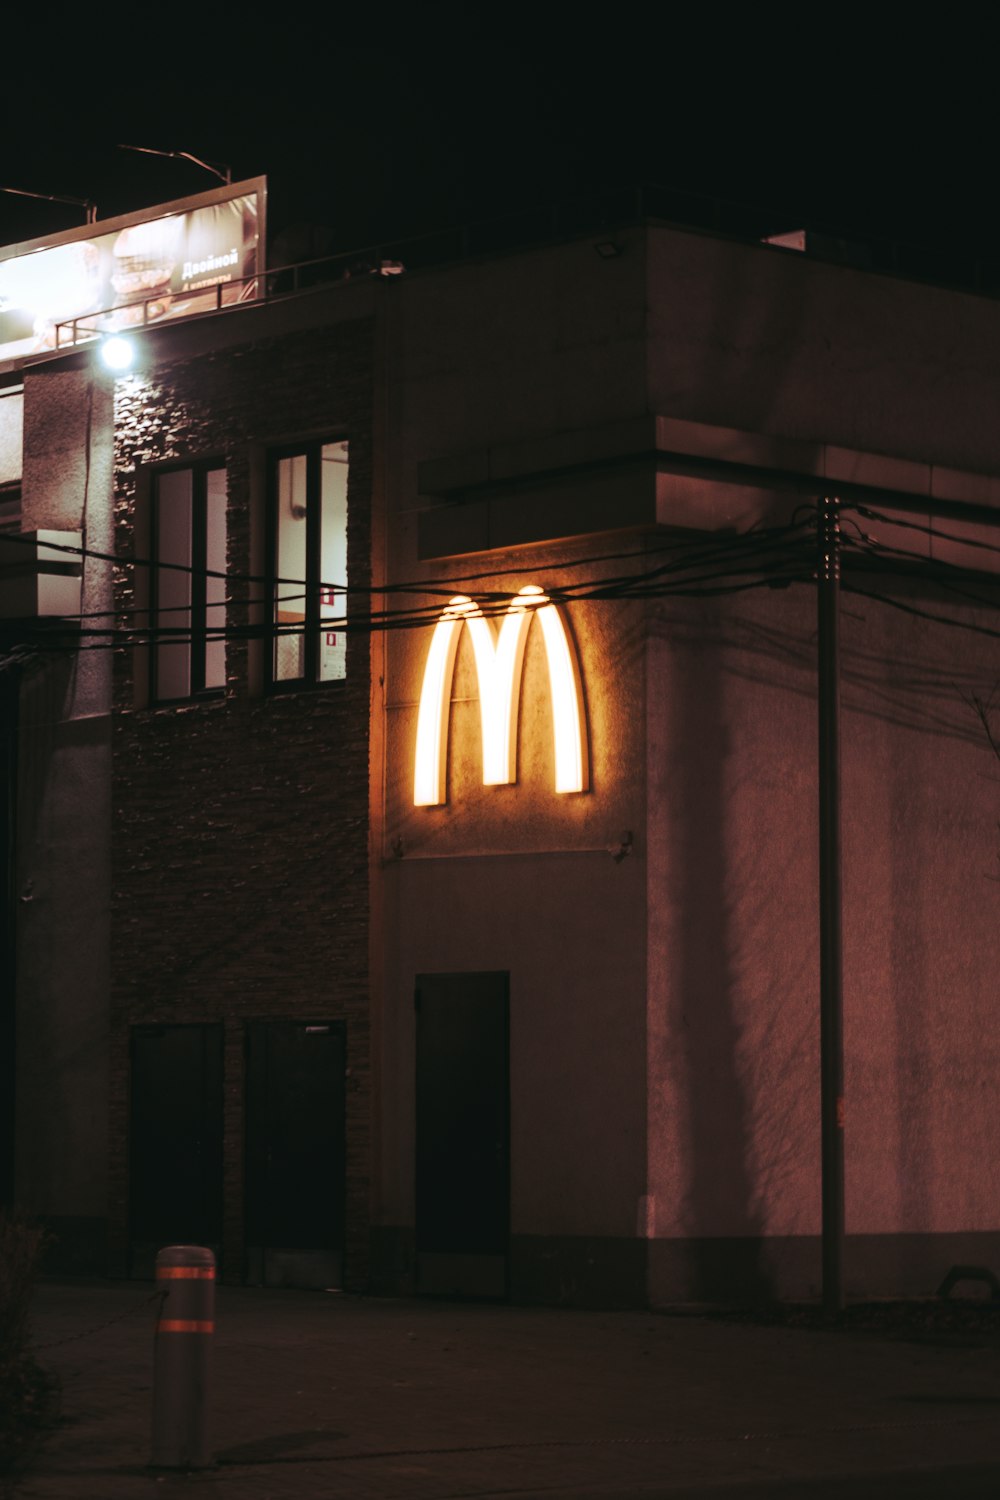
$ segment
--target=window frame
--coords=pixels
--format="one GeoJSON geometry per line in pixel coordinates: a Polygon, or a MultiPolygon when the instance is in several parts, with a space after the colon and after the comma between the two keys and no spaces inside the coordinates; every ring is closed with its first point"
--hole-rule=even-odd
{"type": "MultiPolygon", "coordinates": [[[[223,609],[223,632],[228,625],[228,603],[209,605],[207,597],[207,500],[208,474],[221,472],[227,478],[227,467],[222,457],[181,460],[157,466],[150,474],[148,547],[149,555],[149,616],[150,626],[149,674],[149,703],[157,708],[225,696],[226,684],[209,686],[205,684],[209,608],[223,609]],[[160,577],[163,566],[159,558],[160,532],[161,480],[166,475],[186,472],[191,474],[190,521],[191,529],[189,619],[187,640],[189,685],[187,694],[164,696],[160,693],[159,647],[166,642],[160,641],[160,577]]],[[[224,517],[228,553],[228,481],[225,490],[224,517]]],[[[224,633],[223,642],[224,660],[226,643],[224,633]]]]}
{"type": "MultiPolygon", "coordinates": [[[[320,677],[322,558],[322,469],[324,448],[343,443],[348,447],[348,492],[350,467],[350,439],[346,433],[307,438],[270,447],[267,453],[265,522],[265,682],[268,693],[280,694],[330,688],[346,680],[346,667],[344,677],[320,677]],[[277,559],[278,545],[279,469],[281,461],[302,456],[306,461],[305,609],[302,626],[303,644],[303,673],[296,677],[277,677],[275,671],[277,559]]],[[[346,606],[349,571],[348,565],[343,594],[346,606]]],[[[348,537],[345,532],[345,557],[349,554],[348,537]]],[[[348,529],[350,509],[348,493],[347,516],[348,529]]]]}
{"type": "Polygon", "coordinates": [[[23,505],[22,507],[22,484],[20,480],[0,482],[0,535],[19,534],[22,528],[23,505]]]}

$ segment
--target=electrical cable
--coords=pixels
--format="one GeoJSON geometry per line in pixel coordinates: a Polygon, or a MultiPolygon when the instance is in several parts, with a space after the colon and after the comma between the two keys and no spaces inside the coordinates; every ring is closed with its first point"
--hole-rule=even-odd
{"type": "MultiPolygon", "coordinates": [[[[545,597],[556,603],[568,604],[577,600],[607,597],[637,597],[654,581],[682,571],[678,564],[670,564],[642,572],[619,575],[549,588],[545,597]]],[[[688,582],[709,581],[763,571],[762,563],[746,558],[746,565],[697,574],[689,563],[682,572],[688,582]]],[[[375,621],[397,615],[414,620],[440,616],[439,604],[434,603],[423,606],[411,605],[402,610],[358,611],[363,620],[375,621]]],[[[484,615],[503,615],[510,609],[511,597],[507,592],[495,592],[477,599],[477,604],[484,615]]],[[[258,597],[249,599],[231,598],[226,602],[235,607],[264,607],[269,601],[258,597]]],[[[92,618],[136,612],[148,613],[147,608],[140,611],[118,611],[110,609],[92,612],[92,618]]],[[[328,616],[322,618],[333,626],[349,623],[352,617],[328,616]]],[[[307,597],[301,594],[293,596],[283,596],[276,602],[283,603],[307,597]]],[[[722,550],[723,556],[731,554],[734,549],[729,545],[722,550]]],[[[224,606],[220,600],[207,608],[220,609],[224,606]]],[[[780,557],[769,562],[770,567],[786,560],[780,557]]],[[[336,590],[350,597],[354,590],[336,590]]],[[[189,605],[171,607],[187,611],[189,605]]],[[[296,621],[293,628],[296,634],[301,627],[296,621]]],[[[171,627],[159,627],[166,633],[171,627]]],[[[381,589],[365,592],[382,593],[381,589]]]]}
{"type": "MultiPolygon", "coordinates": [[[[699,553],[638,573],[621,574],[603,579],[585,580],[548,591],[548,598],[565,605],[576,599],[653,597],[664,592],[660,581],[670,574],[680,574],[688,588],[761,571],[761,564],[743,556],[744,565],[700,574],[692,570],[710,558],[719,561],[752,550],[775,551],[789,531],[783,527],[767,532],[756,530],[738,538],[728,537],[708,546],[700,539],[699,553]]],[[[171,626],[163,623],[158,612],[155,622],[139,625],[121,619],[125,614],[149,614],[145,607],[125,612],[110,608],[70,617],[81,622],[75,638],[94,637],[136,645],[154,641],[186,643],[191,639],[190,621],[171,626]],[[118,621],[100,629],[81,625],[84,619],[118,621]]],[[[323,616],[318,628],[342,632],[354,629],[406,628],[435,623],[441,613],[439,601],[424,606],[410,605],[402,610],[361,611],[345,616],[323,616]]],[[[264,621],[245,625],[232,624],[196,632],[208,642],[250,636],[298,636],[304,625],[297,620],[283,628],[264,621]]],[[[497,592],[476,602],[485,617],[507,614],[511,603],[509,594],[497,592]]],[[[229,596],[225,602],[212,603],[211,609],[260,607],[267,601],[229,596]]],[[[54,648],[53,632],[61,627],[41,625],[33,635],[54,648]]],[[[449,588],[432,592],[454,598],[454,580],[449,580],[449,588]]],[[[188,613],[189,604],[169,607],[169,612],[188,613]]],[[[304,595],[284,596],[286,601],[303,599],[304,595]]],[[[382,594],[383,590],[366,590],[362,592],[382,594]]],[[[422,591],[430,591],[430,585],[421,585],[422,591]]]]}
{"type": "MultiPolygon", "coordinates": [[[[1000,544],[994,544],[944,531],[934,527],[892,516],[888,516],[858,502],[844,502],[844,506],[867,518],[895,527],[918,531],[938,540],[952,541],[958,544],[992,552],[1000,553],[1000,544]]],[[[1000,525],[1000,513],[998,513],[998,525],[1000,525]]]]}
{"type": "Polygon", "coordinates": [[[875,591],[862,588],[841,579],[841,586],[844,591],[870,598],[906,613],[932,622],[963,629],[995,639],[1000,639],[1000,630],[979,625],[973,622],[940,615],[903,602],[875,591]]]}
{"type": "MultiPolygon", "coordinates": [[[[760,587],[776,588],[816,580],[814,567],[803,568],[802,548],[790,540],[814,525],[815,510],[810,507],[807,519],[772,528],[753,526],[743,533],[706,538],[672,538],[661,545],[549,562],[553,569],[656,556],[664,551],[676,554],[654,568],[571,582],[547,589],[546,598],[561,605],[590,601],[714,597],[760,587]]],[[[191,644],[191,622],[163,625],[160,615],[190,611],[185,603],[159,610],[155,624],[129,624],[128,616],[149,614],[148,607],[97,610],[39,625],[29,636],[52,649],[112,649],[153,644],[191,644]],[[68,647],[59,646],[56,638],[67,635],[66,619],[79,620],[68,647]],[[86,627],[83,620],[114,620],[105,628],[86,627]]],[[[322,617],[316,628],[346,633],[426,627],[441,617],[441,597],[453,598],[457,584],[526,572],[524,565],[440,579],[355,588],[320,585],[350,599],[410,593],[431,597],[432,602],[378,610],[358,609],[340,617],[322,617]]],[[[846,551],[882,562],[904,561],[934,568],[933,580],[955,595],[983,608],[996,607],[994,602],[961,589],[953,579],[982,578],[981,573],[876,541],[853,524],[860,536],[843,538],[846,551]]],[[[196,636],[208,642],[301,636],[305,622],[273,623],[267,620],[199,629],[196,636]]],[[[918,608],[845,581],[844,589],[937,622],[994,636],[1000,633],[918,608]]],[[[150,559],[127,560],[81,546],[50,544],[55,549],[127,566],[158,567],[150,559]]],[[[484,618],[503,616],[510,610],[510,594],[493,590],[475,601],[484,618]]],[[[207,608],[231,611],[269,608],[269,598],[229,596],[207,608]]],[[[225,573],[183,565],[164,565],[234,581],[261,582],[260,575],[225,573]]],[[[900,523],[911,529],[947,539],[967,541],[914,523],[900,523]]],[[[889,520],[869,507],[855,506],[857,512],[877,521],[889,520]]],[[[285,595],[281,602],[301,602],[307,594],[285,595]]],[[[25,639],[24,622],[18,622],[19,637],[25,639]]]]}
{"type": "MultiPolygon", "coordinates": [[[[548,592],[566,603],[575,597],[590,597],[577,591],[619,583],[628,584],[636,579],[699,565],[702,557],[714,560],[731,552],[738,556],[741,550],[733,537],[727,537],[714,547],[702,548],[701,558],[680,560],[644,574],[632,573],[613,575],[608,578],[565,584],[548,592]]],[[[468,574],[464,579],[432,580],[419,584],[388,585],[358,589],[319,582],[317,586],[339,595],[376,595],[408,592],[433,594],[437,598],[454,598],[454,583],[472,581],[468,574]]],[[[125,607],[113,606],[103,609],[78,613],[65,617],[75,619],[102,618],[112,614],[119,616],[151,613],[149,604],[125,607]]],[[[271,602],[268,597],[260,596],[243,597],[229,594],[224,600],[213,601],[205,608],[265,607],[271,602]]],[[[511,596],[502,590],[479,595],[476,603],[497,603],[503,613],[508,606],[511,596]]],[[[187,611],[191,607],[189,602],[177,605],[161,606],[154,612],[158,615],[187,611]]],[[[309,595],[304,591],[296,594],[283,594],[276,602],[283,604],[301,601],[309,595]]],[[[503,572],[513,572],[522,576],[528,570],[523,567],[474,576],[489,577],[502,576],[503,572]]],[[[769,537],[759,539],[762,550],[779,544],[776,536],[774,541],[769,537]]],[[[575,564],[611,560],[607,557],[576,559],[575,564]]],[[[648,551],[617,555],[638,557],[649,556],[648,551]]],[[[758,545],[758,534],[746,533],[740,536],[750,536],[753,545],[758,545]]],[[[299,579],[292,580],[275,579],[274,582],[303,582],[299,579]]],[[[227,576],[231,579],[238,576],[212,573],[208,576],[227,576]]],[[[185,572],[197,571],[187,565],[182,565],[185,572]]],[[[429,610],[438,611],[439,605],[425,606],[429,610]]],[[[787,528],[780,528],[782,535],[787,528]]]]}
{"type": "MultiPolygon", "coordinates": [[[[20,643],[57,652],[124,650],[134,646],[148,647],[157,638],[145,632],[94,631],[100,639],[80,639],[81,632],[73,627],[71,640],[61,641],[69,632],[54,627],[34,633],[19,632],[20,643]],[[105,639],[120,633],[121,639],[105,639]]],[[[873,590],[864,588],[841,579],[843,592],[866,597],[922,619],[1000,640],[1000,631],[968,621],[922,609],[873,590]]],[[[739,582],[721,583],[716,586],[664,587],[631,597],[655,599],[680,598],[711,598],[742,593],[758,588],[775,588],[773,578],[763,577],[739,582]]],[[[264,623],[229,627],[223,633],[206,632],[205,641],[272,640],[281,635],[296,636],[302,633],[299,626],[282,629],[264,623]]],[[[399,616],[370,621],[367,615],[338,627],[345,632],[426,628],[428,621],[425,617],[414,618],[401,612],[399,616]]],[[[815,572],[781,575],[780,584],[815,583],[815,572]]],[[[170,636],[170,644],[191,644],[190,632],[170,636]]],[[[608,594],[604,599],[613,601],[620,596],[608,594]]]]}
{"type": "MultiPolygon", "coordinates": [[[[133,646],[148,646],[161,638],[141,629],[132,631],[110,628],[106,630],[82,631],[75,627],[61,627],[58,623],[27,635],[19,625],[19,639],[53,651],[123,650],[133,646]]],[[[662,585],[648,594],[649,598],[688,597],[716,597],[720,595],[741,593],[755,588],[773,588],[774,584],[768,576],[702,588],[678,586],[673,588],[662,585]]],[[[301,636],[302,628],[298,625],[272,627],[267,621],[245,625],[226,627],[225,632],[205,632],[205,641],[271,639],[281,636],[301,636]]],[[[343,623],[343,632],[427,628],[428,619],[400,612],[383,619],[374,619],[364,614],[343,623]]],[[[174,631],[167,627],[170,632],[166,644],[190,644],[192,635],[181,626],[174,631]]],[[[809,582],[810,576],[798,575],[799,581],[809,582]]],[[[606,600],[616,600],[618,595],[608,594],[606,600]]],[[[497,614],[506,613],[506,608],[492,611],[497,614]]],[[[789,575],[788,582],[796,581],[796,576],[789,575]]]]}
{"type": "Polygon", "coordinates": [[[912,571],[920,570],[920,575],[937,584],[940,588],[984,607],[996,607],[1000,600],[990,600],[961,588],[952,580],[956,577],[982,581],[984,575],[982,570],[970,569],[938,559],[931,559],[916,553],[879,542],[865,536],[861,542],[853,538],[845,539],[845,545],[862,556],[874,558],[879,561],[892,560],[906,560],[916,565],[912,571]]]}
{"type": "MultiPolygon", "coordinates": [[[[772,559],[765,571],[758,561],[748,560],[746,566],[703,571],[669,569],[675,576],[669,579],[664,568],[615,579],[590,581],[574,585],[571,589],[550,589],[546,597],[559,605],[588,600],[621,600],[718,593],[744,588],[749,574],[749,586],[785,586],[796,581],[810,582],[813,572],[802,568],[802,558],[785,556],[772,559]]],[[[441,612],[437,604],[400,609],[360,610],[347,615],[322,619],[317,628],[344,631],[418,627],[437,622],[441,612]]],[[[164,625],[158,622],[144,625],[112,624],[100,628],[74,626],[74,637],[120,638],[132,644],[155,640],[180,642],[190,639],[190,624],[164,625]]],[[[300,635],[304,623],[297,621],[276,625],[265,621],[205,628],[205,639],[213,641],[246,637],[300,635]]],[[[503,595],[479,603],[480,612],[488,618],[507,614],[511,598],[503,595]]],[[[66,630],[61,620],[58,626],[40,625],[38,637],[51,641],[52,632],[66,630]]],[[[87,618],[117,619],[114,610],[104,610],[87,618]]]]}
{"type": "MultiPolygon", "coordinates": [[[[141,567],[159,571],[171,571],[231,582],[261,583],[269,585],[302,583],[302,579],[195,567],[190,564],[157,561],[148,557],[136,558],[125,557],[80,545],[46,541],[46,550],[65,553],[82,559],[107,562],[119,568],[141,567]]],[[[455,585],[510,575],[523,575],[527,569],[522,565],[503,569],[493,569],[473,574],[462,574],[444,578],[362,586],[320,580],[316,586],[338,593],[368,594],[407,593],[448,595],[454,593],[455,585]]],[[[591,565],[595,563],[648,556],[652,553],[687,547],[706,547],[704,537],[693,539],[671,539],[660,545],[619,553],[559,559],[546,563],[546,567],[556,570],[591,565]]],[[[774,538],[802,528],[789,525],[766,530],[750,528],[747,532],[726,534],[717,545],[730,548],[748,540],[753,544],[767,545],[774,538]]],[[[36,546],[33,536],[6,535],[4,541],[36,546]]]]}

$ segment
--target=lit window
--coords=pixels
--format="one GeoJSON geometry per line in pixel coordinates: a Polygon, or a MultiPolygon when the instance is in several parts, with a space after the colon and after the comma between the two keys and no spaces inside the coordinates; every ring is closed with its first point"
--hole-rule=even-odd
{"type": "Polygon", "coordinates": [[[269,564],[271,611],[270,679],[273,686],[334,681],[346,676],[346,640],[343,622],[346,610],[348,444],[344,441],[301,445],[273,455],[270,482],[269,564]]]}
{"type": "Polygon", "coordinates": [[[151,522],[152,700],[168,702],[221,691],[225,687],[226,479],[224,467],[206,464],[163,470],[154,477],[151,522]]]}

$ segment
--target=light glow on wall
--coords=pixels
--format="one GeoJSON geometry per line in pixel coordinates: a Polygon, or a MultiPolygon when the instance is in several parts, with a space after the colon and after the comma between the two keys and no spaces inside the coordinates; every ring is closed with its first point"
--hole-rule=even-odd
{"type": "Polygon", "coordinates": [[[454,665],[462,625],[470,631],[479,688],[484,785],[510,784],[515,782],[518,714],[524,650],[533,617],[539,616],[546,651],[554,733],[556,792],[583,792],[587,785],[586,729],[578,664],[569,634],[559,611],[539,586],[529,585],[521,589],[507,607],[497,635],[475,601],[463,595],[452,598],[435,627],[424,671],[418,716],[415,764],[414,805],[431,807],[446,802],[447,778],[447,741],[454,665]]]}

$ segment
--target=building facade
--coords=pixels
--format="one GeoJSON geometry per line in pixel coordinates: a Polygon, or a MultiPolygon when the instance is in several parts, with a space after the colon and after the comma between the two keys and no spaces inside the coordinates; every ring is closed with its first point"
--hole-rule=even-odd
{"type": "Polygon", "coordinates": [[[7,906],[16,927],[17,1125],[15,1196],[50,1217],[78,1258],[118,1274],[146,1275],[158,1244],[188,1237],[214,1244],[230,1279],[578,1304],[643,1304],[815,1294],[820,1284],[820,1188],[816,501],[835,493],[842,508],[841,700],[847,1292],[931,1292],[954,1263],[997,1265],[994,757],[984,725],[996,679],[997,303],[758,246],[648,224],[502,256],[334,283],[144,332],[134,373],[98,375],[89,345],[23,368],[22,533],[81,533],[81,623],[50,638],[18,618],[5,632],[18,677],[16,864],[7,906]]]}
{"type": "Polygon", "coordinates": [[[208,324],[169,331],[186,342],[175,357],[116,381],[95,370],[91,353],[39,365],[25,372],[22,531],[85,541],[78,639],[38,652],[22,671],[18,763],[17,892],[18,1106],[15,1195],[44,1212],[56,1235],[59,1264],[144,1276],[163,1237],[211,1243],[226,1275],[269,1281],[365,1285],[369,1234],[371,1099],[368,974],[368,646],[361,636],[325,631],[323,659],[305,658],[301,588],[273,613],[264,606],[266,572],[287,564],[274,541],[308,531],[310,554],[322,546],[365,597],[371,558],[373,329],[365,288],[317,329],[285,327],[279,346],[234,326],[235,344],[197,343],[208,324]],[[113,627],[134,643],[117,650],[113,627]]]}

